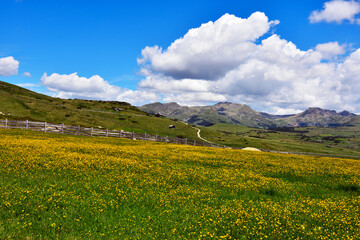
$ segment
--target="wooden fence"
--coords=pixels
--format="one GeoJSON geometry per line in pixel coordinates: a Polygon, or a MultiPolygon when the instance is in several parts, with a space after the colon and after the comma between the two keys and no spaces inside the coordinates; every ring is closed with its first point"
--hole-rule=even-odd
{"type": "MultiPolygon", "coordinates": [[[[11,129],[26,129],[39,131],[53,133],[87,136],[98,136],[107,137],[126,138],[136,140],[143,140],[161,142],[177,144],[182,144],[196,146],[201,146],[222,148],[241,149],[243,148],[235,148],[222,145],[219,145],[201,141],[194,140],[190,140],[186,138],[171,137],[138,133],[112,130],[89,127],[75,126],[69,126],[62,124],[55,124],[44,122],[23,121],[11,120],[0,120],[0,128],[11,129]]],[[[360,159],[360,156],[344,155],[338,155],[326,154],[303,152],[284,152],[261,149],[259,150],[266,152],[289,154],[305,155],[309,155],[331,157],[336,157],[349,158],[360,159]]]]}
{"type": "Polygon", "coordinates": [[[221,148],[229,148],[225,146],[217,145],[206,142],[194,140],[190,140],[186,138],[171,137],[165,136],[153,135],[145,133],[140,133],[120,131],[105,129],[95,128],[91,127],[73,126],[69,126],[62,124],[56,124],[44,122],[25,121],[11,120],[6,119],[4,120],[0,120],[0,128],[11,129],[26,129],[45,132],[54,133],[73,135],[90,136],[114,137],[119,138],[126,138],[136,140],[143,140],[161,142],[177,144],[182,144],[196,146],[216,147],[221,148]]]}

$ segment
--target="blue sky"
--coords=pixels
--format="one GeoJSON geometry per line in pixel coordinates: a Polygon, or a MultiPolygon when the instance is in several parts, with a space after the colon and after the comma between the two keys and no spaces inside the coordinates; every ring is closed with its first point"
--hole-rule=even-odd
{"type": "Polygon", "coordinates": [[[168,102],[175,101],[188,105],[202,105],[215,103],[219,101],[228,101],[248,104],[257,110],[279,113],[297,112],[312,106],[360,112],[360,102],[356,92],[359,86],[356,51],[360,48],[359,1],[309,1],[161,1],[71,1],[63,0],[59,1],[2,0],[0,4],[0,80],[26,87],[35,91],[59,97],[128,101],[136,105],[156,101],[168,102]],[[241,38],[258,26],[260,28],[248,38],[241,38]],[[219,33],[224,34],[225,45],[222,40],[213,41],[219,33]],[[251,54],[242,48],[248,44],[253,49],[251,54]],[[246,27],[239,19],[248,20],[249,31],[246,27]],[[207,30],[201,25],[212,21],[207,30]],[[187,34],[190,29],[196,30],[193,35],[187,34]],[[235,49],[233,54],[228,55],[229,49],[235,49]],[[272,49],[271,45],[278,46],[278,50],[272,49]],[[266,54],[278,57],[269,59],[266,54]],[[334,14],[331,8],[339,9],[334,14]],[[254,20],[249,20],[252,15],[254,20]]]}

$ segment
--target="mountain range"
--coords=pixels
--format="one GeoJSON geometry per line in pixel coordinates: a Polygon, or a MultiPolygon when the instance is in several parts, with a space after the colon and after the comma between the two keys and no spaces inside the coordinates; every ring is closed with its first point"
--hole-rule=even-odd
{"type": "Polygon", "coordinates": [[[333,110],[324,109],[313,107],[309,108],[303,112],[297,114],[287,115],[274,115],[256,111],[247,105],[227,102],[220,102],[214,105],[208,106],[195,106],[191,107],[185,106],[181,106],[175,102],[167,103],[161,103],[157,102],[155,103],[147,104],[140,107],[142,111],[152,114],[156,114],[165,116],[169,118],[182,120],[188,123],[203,126],[210,126],[216,123],[226,123],[267,129],[281,127],[304,127],[308,126],[327,127],[343,126],[348,124],[356,115],[347,111],[337,112],[333,110]]]}

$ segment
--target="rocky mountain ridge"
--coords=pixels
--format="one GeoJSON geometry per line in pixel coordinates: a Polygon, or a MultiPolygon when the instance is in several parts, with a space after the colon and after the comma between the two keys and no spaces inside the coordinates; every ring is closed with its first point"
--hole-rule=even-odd
{"type": "Polygon", "coordinates": [[[140,109],[145,112],[153,114],[159,114],[167,117],[181,120],[193,124],[201,126],[209,126],[218,123],[226,123],[261,128],[292,127],[300,127],[311,126],[328,127],[343,126],[350,122],[355,115],[347,111],[343,111],[338,113],[336,111],[312,107],[300,113],[291,115],[274,115],[256,111],[247,105],[227,102],[222,102],[209,106],[193,106],[195,107],[181,106],[176,103],[161,103],[157,102],[141,106],[140,109]]]}

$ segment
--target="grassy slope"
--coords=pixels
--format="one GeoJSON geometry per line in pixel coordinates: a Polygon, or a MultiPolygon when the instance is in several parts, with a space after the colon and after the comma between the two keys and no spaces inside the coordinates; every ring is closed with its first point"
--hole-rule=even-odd
{"type": "Polygon", "coordinates": [[[50,134],[21,130],[0,130],[0,239],[199,239],[360,239],[360,197],[360,162],[356,160],[287,155],[270,153],[258,153],[234,150],[184,146],[120,139],[96,138],[50,134]]]}
{"type": "Polygon", "coordinates": [[[234,147],[245,147],[250,146],[269,150],[289,152],[306,152],[328,154],[335,156],[347,155],[360,157],[360,118],[358,117],[350,124],[355,125],[350,127],[324,128],[309,127],[305,128],[297,128],[296,131],[310,131],[307,133],[276,132],[240,126],[225,124],[216,124],[210,127],[202,128],[202,136],[208,140],[234,147]],[[323,137],[334,137],[329,139],[323,137]]]}
{"type": "Polygon", "coordinates": [[[52,123],[62,123],[70,125],[78,125],[90,127],[90,126],[97,127],[99,126],[110,129],[130,131],[168,136],[183,136],[192,139],[197,139],[196,134],[196,130],[184,124],[164,118],[160,118],[149,115],[126,103],[111,101],[73,100],[54,98],[40,94],[0,81],[0,112],[4,113],[0,117],[4,119],[25,119],[37,121],[46,121],[52,123]],[[121,108],[125,111],[118,112],[113,110],[113,107],[117,108],[121,108]],[[176,129],[169,129],[168,125],[175,125],[176,129]]]}

